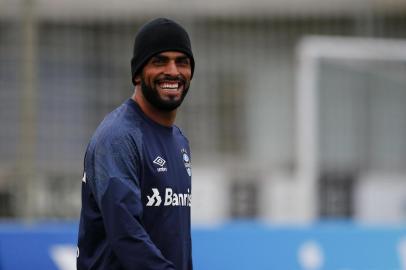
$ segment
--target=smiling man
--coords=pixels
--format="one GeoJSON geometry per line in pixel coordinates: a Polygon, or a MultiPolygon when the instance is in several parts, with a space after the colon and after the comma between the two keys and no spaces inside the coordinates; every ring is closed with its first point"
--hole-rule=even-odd
{"type": "Polygon", "coordinates": [[[82,206],[79,229],[77,263],[77,269],[99,269],[114,270],[118,269],[151,270],[192,270],[190,221],[191,193],[191,171],[190,150],[188,142],[178,127],[174,125],[177,111],[188,91],[194,70],[194,61],[189,36],[182,26],[170,19],[158,18],[147,23],[140,28],[135,39],[133,58],[131,62],[132,78],[135,88],[133,96],[108,115],[99,126],[92,137],[86,151],[84,163],[84,174],[82,182],[82,206]]]}

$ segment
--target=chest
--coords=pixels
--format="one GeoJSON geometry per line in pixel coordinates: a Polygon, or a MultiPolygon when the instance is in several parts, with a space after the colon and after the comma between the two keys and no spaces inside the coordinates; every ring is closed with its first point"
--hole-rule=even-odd
{"type": "Polygon", "coordinates": [[[141,180],[143,193],[166,194],[171,197],[175,196],[177,194],[181,197],[186,196],[191,193],[191,180],[192,170],[189,147],[186,140],[181,140],[174,138],[162,138],[158,136],[151,136],[143,146],[143,171],[141,180]]]}

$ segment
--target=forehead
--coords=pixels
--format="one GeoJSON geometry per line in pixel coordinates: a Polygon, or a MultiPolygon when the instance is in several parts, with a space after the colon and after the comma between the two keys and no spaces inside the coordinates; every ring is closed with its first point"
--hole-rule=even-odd
{"type": "Polygon", "coordinates": [[[181,52],[175,51],[164,51],[166,52],[162,52],[155,55],[153,57],[159,56],[161,57],[172,58],[174,59],[179,58],[188,57],[187,55],[181,52]]]}

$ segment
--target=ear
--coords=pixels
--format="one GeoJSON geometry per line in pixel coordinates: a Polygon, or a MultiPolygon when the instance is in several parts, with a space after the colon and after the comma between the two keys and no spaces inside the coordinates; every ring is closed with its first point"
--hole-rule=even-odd
{"type": "Polygon", "coordinates": [[[140,75],[136,75],[133,80],[135,84],[135,85],[139,85],[141,83],[141,79],[140,75]]]}

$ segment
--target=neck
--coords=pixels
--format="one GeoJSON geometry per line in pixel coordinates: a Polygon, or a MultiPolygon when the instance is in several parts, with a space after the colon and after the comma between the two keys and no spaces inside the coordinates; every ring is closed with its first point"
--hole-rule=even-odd
{"type": "Polygon", "coordinates": [[[177,110],[170,111],[166,111],[160,110],[151,105],[147,100],[146,101],[140,90],[139,91],[135,91],[135,92],[131,98],[138,104],[145,115],[152,120],[157,123],[161,125],[169,127],[173,125],[176,117],[176,112],[177,110]]]}

